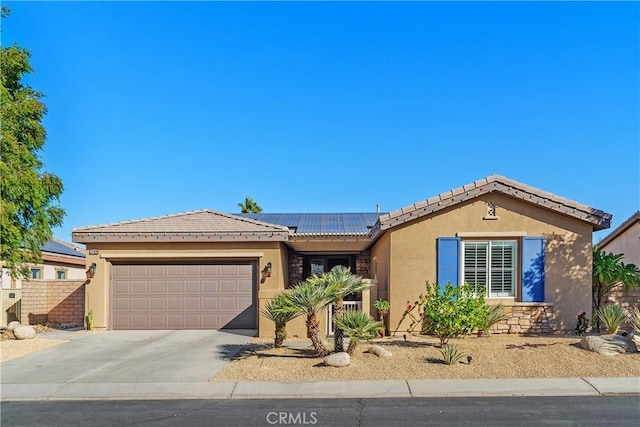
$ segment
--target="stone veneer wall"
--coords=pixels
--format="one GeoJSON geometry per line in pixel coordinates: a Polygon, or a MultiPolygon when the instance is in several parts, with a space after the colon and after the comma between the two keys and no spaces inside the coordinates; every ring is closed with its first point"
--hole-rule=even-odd
{"type": "Polygon", "coordinates": [[[506,320],[494,325],[490,332],[495,334],[508,333],[519,333],[548,334],[553,333],[556,329],[555,318],[553,310],[553,305],[548,303],[517,303],[513,305],[504,305],[504,310],[510,317],[506,320]]]}
{"type": "Polygon", "coordinates": [[[370,278],[371,260],[370,250],[360,252],[356,256],[356,274],[365,278],[370,278]]]}
{"type": "Polygon", "coordinates": [[[84,326],[85,298],[85,286],[82,280],[57,280],[53,281],[22,281],[21,322],[25,324],[43,324],[49,322],[56,323],[66,326],[84,326]]]}
{"type": "Polygon", "coordinates": [[[289,281],[288,286],[291,287],[298,283],[302,282],[306,278],[303,278],[303,256],[300,254],[290,249],[288,256],[289,266],[289,281]]]}
{"type": "MultiPolygon", "coordinates": [[[[627,291],[623,291],[622,285],[618,285],[608,293],[604,300],[605,304],[617,304],[626,309],[629,314],[634,307],[640,308],[640,286],[627,291]]],[[[632,327],[628,320],[623,326],[626,329],[632,330],[632,327]]]]}

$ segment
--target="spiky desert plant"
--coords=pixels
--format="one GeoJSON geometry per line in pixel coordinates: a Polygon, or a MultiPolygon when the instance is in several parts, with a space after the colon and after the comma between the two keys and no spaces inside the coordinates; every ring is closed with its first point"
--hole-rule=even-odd
{"type": "Polygon", "coordinates": [[[292,302],[288,293],[279,293],[267,303],[262,311],[263,315],[275,323],[275,331],[274,348],[280,348],[287,336],[286,325],[288,322],[303,314],[292,302]]]}
{"type": "Polygon", "coordinates": [[[349,338],[349,344],[347,348],[347,353],[352,356],[356,347],[362,341],[367,341],[376,337],[381,327],[380,323],[364,312],[356,311],[349,311],[340,316],[334,316],[334,322],[349,338]]]}
{"type": "MultiPolygon", "coordinates": [[[[334,315],[338,317],[344,315],[344,297],[348,295],[361,292],[371,286],[371,284],[364,282],[362,277],[357,275],[353,274],[349,268],[340,265],[333,268],[328,274],[321,276],[321,280],[326,281],[326,286],[335,286],[335,290],[333,295],[334,311],[334,315]]],[[[334,351],[339,352],[344,351],[344,332],[337,324],[334,334],[334,351]]]]}
{"type": "Polygon", "coordinates": [[[640,308],[636,307],[634,307],[631,312],[629,319],[631,323],[631,325],[636,334],[640,334],[640,308]]]}
{"type": "Polygon", "coordinates": [[[506,320],[509,316],[505,311],[503,305],[498,303],[498,304],[487,305],[487,308],[478,321],[478,336],[488,337],[490,335],[489,330],[497,323],[501,321],[506,320]]]}
{"type": "Polygon", "coordinates": [[[457,346],[453,344],[447,344],[439,350],[443,358],[444,363],[448,365],[454,364],[463,358],[463,354],[459,350],[457,346]]]}
{"type": "Polygon", "coordinates": [[[299,284],[294,287],[289,295],[291,302],[301,314],[306,316],[306,323],[308,335],[311,341],[315,351],[318,356],[323,357],[329,353],[323,342],[320,332],[317,313],[333,301],[334,296],[337,286],[328,282],[320,277],[314,276],[299,284]]]}
{"type": "Polygon", "coordinates": [[[608,334],[613,334],[617,333],[619,326],[627,319],[627,315],[625,311],[621,306],[615,305],[609,305],[599,308],[596,312],[597,317],[605,326],[606,330],[608,334]]]}

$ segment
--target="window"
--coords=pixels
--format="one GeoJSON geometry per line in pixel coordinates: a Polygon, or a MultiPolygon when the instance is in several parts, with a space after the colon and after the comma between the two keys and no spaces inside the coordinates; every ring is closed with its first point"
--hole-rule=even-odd
{"type": "Polygon", "coordinates": [[[42,269],[40,268],[31,268],[31,279],[42,279],[42,269]]]}
{"type": "Polygon", "coordinates": [[[474,286],[476,290],[485,289],[487,297],[514,297],[516,285],[516,241],[463,241],[463,278],[465,283],[474,286]]]}
{"type": "Polygon", "coordinates": [[[64,270],[56,270],[56,279],[59,280],[64,280],[67,278],[66,271],[64,270]]]}

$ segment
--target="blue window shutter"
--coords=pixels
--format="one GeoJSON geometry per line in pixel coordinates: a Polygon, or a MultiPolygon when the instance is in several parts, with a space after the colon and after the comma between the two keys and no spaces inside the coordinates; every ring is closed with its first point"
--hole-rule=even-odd
{"type": "Polygon", "coordinates": [[[523,249],[522,258],[522,302],[544,302],[545,260],[545,241],[544,237],[524,237],[522,244],[523,249]]]}
{"type": "Polygon", "coordinates": [[[457,286],[459,281],[460,271],[460,238],[456,237],[441,237],[437,239],[437,283],[442,289],[448,281],[457,286]]]}

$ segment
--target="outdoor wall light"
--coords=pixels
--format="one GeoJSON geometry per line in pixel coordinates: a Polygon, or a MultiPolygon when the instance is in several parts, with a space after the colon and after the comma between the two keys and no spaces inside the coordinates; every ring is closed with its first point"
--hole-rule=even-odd
{"type": "Polygon", "coordinates": [[[272,267],[272,263],[270,262],[268,262],[265,266],[261,272],[262,277],[261,278],[261,283],[264,283],[266,278],[269,277],[271,277],[272,267]]]}
{"type": "Polygon", "coordinates": [[[94,277],[96,271],[96,267],[97,267],[96,263],[92,263],[87,271],[87,278],[91,279],[92,278],[94,277]]]}

